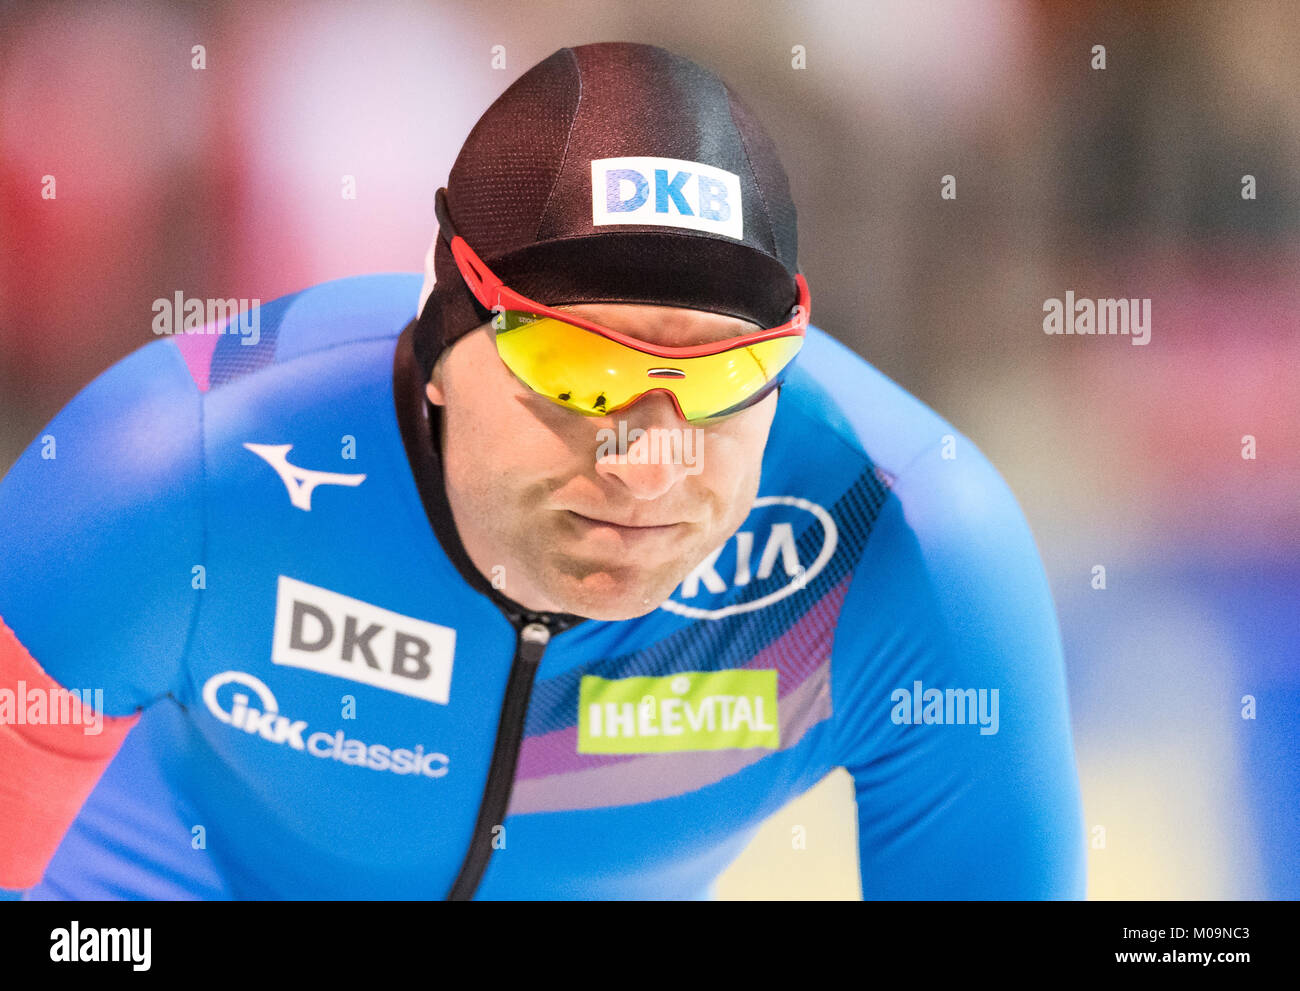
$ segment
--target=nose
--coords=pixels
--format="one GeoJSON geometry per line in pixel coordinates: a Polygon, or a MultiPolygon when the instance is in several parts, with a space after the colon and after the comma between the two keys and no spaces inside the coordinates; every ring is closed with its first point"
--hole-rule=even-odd
{"type": "Polygon", "coordinates": [[[595,468],[598,474],[625,487],[634,498],[652,500],[665,494],[688,473],[687,455],[697,451],[696,439],[685,435],[694,428],[679,415],[671,396],[661,390],[648,393],[631,405],[606,417],[598,436],[595,468]]]}

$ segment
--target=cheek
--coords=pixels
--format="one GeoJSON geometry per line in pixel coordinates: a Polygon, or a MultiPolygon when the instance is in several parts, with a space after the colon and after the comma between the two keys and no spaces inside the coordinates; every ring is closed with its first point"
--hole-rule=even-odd
{"type": "Polygon", "coordinates": [[[703,433],[700,459],[703,466],[703,474],[715,491],[732,493],[738,499],[750,499],[756,493],[761,475],[762,462],[778,398],[774,394],[758,405],[703,433]]]}
{"type": "Polygon", "coordinates": [[[445,448],[449,482],[496,504],[517,499],[522,489],[540,485],[572,468],[578,455],[589,446],[594,453],[594,442],[585,446],[573,435],[585,425],[572,423],[565,411],[528,392],[491,353],[486,356],[497,362],[463,369],[447,383],[447,405],[442,412],[447,425],[445,448]]]}
{"type": "MultiPolygon", "coordinates": [[[[509,420],[509,383],[503,383],[485,360],[495,355],[473,353],[451,355],[462,360],[449,363],[443,381],[446,403],[441,412],[445,427],[443,442],[444,462],[448,485],[457,491],[469,494],[476,501],[487,499],[496,501],[492,479],[493,469],[502,475],[511,469],[516,430],[509,420]]],[[[463,342],[467,351],[477,352],[476,341],[463,342]]]]}

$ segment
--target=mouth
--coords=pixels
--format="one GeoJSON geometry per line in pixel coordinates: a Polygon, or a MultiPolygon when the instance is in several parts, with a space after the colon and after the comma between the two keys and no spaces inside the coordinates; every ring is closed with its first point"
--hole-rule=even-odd
{"type": "Polygon", "coordinates": [[[669,533],[686,525],[684,521],[662,524],[640,524],[622,523],[587,516],[571,510],[564,510],[567,514],[585,528],[596,529],[605,528],[610,530],[635,536],[646,536],[663,533],[669,533]]]}

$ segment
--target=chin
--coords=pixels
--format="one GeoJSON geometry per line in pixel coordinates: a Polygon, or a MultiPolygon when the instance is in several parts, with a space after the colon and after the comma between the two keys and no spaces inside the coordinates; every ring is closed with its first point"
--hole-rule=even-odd
{"type": "Polygon", "coordinates": [[[610,571],[598,571],[579,576],[567,574],[557,576],[549,585],[554,598],[563,611],[598,621],[620,621],[644,616],[658,608],[672,593],[680,582],[680,576],[669,577],[649,576],[642,572],[610,571]]]}

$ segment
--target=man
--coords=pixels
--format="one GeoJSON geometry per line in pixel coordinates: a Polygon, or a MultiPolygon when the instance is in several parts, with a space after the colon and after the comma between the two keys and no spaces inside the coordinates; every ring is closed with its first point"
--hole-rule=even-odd
{"type": "Polygon", "coordinates": [[[41,897],[252,898],[682,898],[703,896],[767,815],[841,765],[856,779],[863,892],[867,898],[1070,898],[1083,896],[1083,837],[1060,646],[1048,588],[1026,522],[996,471],[954,428],[809,323],[810,292],[796,265],[795,212],[774,146],[745,107],[715,75],[658,47],[608,43],[561,50],[523,75],[476,124],[436,202],[440,227],[417,311],[412,277],[368,277],[328,283],[261,307],[257,336],[190,334],[151,343],[102,375],[56,419],[0,486],[0,684],[26,700],[80,687],[102,721],[21,719],[0,728],[0,887],[41,897]]]}

